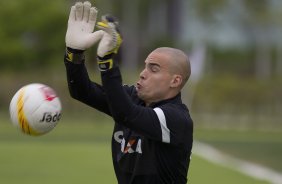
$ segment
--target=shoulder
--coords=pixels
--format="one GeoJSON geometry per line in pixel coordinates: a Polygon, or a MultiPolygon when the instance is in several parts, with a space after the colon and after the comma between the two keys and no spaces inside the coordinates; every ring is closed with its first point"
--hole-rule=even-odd
{"type": "Polygon", "coordinates": [[[165,135],[169,135],[169,139],[171,144],[178,145],[188,145],[192,139],[193,131],[193,122],[190,116],[189,112],[187,108],[184,104],[164,104],[164,105],[154,108],[154,112],[155,111],[157,115],[161,125],[161,129],[165,129],[168,133],[165,135]]]}
{"type": "Polygon", "coordinates": [[[179,104],[169,103],[158,107],[156,108],[160,108],[164,113],[167,117],[177,120],[175,119],[188,119],[186,118],[190,119],[190,114],[188,109],[186,105],[184,104],[179,104]]]}
{"type": "Polygon", "coordinates": [[[167,104],[154,108],[154,110],[157,114],[158,116],[161,114],[163,114],[165,120],[168,127],[175,130],[180,131],[186,130],[188,129],[192,129],[193,125],[193,122],[188,109],[185,104],[167,104]]]}

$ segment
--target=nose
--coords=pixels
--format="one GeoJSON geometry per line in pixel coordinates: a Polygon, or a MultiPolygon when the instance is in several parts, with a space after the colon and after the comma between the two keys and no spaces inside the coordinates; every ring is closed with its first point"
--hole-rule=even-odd
{"type": "Polygon", "coordinates": [[[140,74],[140,79],[145,80],[146,78],[146,69],[144,69],[140,74]]]}

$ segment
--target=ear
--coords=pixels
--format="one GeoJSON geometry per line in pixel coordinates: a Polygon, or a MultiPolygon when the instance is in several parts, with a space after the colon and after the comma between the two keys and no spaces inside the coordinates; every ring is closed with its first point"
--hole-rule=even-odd
{"type": "Polygon", "coordinates": [[[173,75],[173,77],[170,84],[170,87],[174,88],[179,87],[181,86],[182,82],[182,76],[180,75],[173,75]]]}

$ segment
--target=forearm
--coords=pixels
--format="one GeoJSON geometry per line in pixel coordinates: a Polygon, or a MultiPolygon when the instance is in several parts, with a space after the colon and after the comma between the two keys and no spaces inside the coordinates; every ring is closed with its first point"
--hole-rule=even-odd
{"type": "Polygon", "coordinates": [[[110,112],[108,106],[103,88],[98,84],[95,83],[90,80],[87,70],[84,63],[84,59],[79,63],[75,63],[68,61],[66,55],[65,56],[64,61],[66,69],[68,86],[70,94],[73,98],[86,104],[98,110],[110,115],[110,112]]]}
{"type": "Polygon", "coordinates": [[[71,63],[65,59],[65,63],[67,78],[68,86],[70,94],[72,97],[80,101],[85,101],[85,99],[84,99],[87,95],[86,93],[90,90],[86,89],[89,88],[90,82],[90,80],[84,64],[75,64],[71,63]]]}
{"type": "Polygon", "coordinates": [[[125,90],[122,85],[122,79],[119,68],[115,67],[110,70],[103,72],[101,72],[102,84],[107,96],[108,102],[111,108],[113,116],[116,121],[121,121],[123,122],[130,119],[133,114],[134,105],[131,100],[129,96],[125,90]]]}

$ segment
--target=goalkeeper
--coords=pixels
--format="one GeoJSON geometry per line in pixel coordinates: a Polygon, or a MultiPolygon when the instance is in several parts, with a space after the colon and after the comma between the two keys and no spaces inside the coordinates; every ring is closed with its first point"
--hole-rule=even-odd
{"type": "Polygon", "coordinates": [[[100,30],[93,32],[96,23],[97,9],[88,2],[78,2],[71,8],[66,36],[66,51],[64,60],[66,68],[69,91],[72,97],[112,117],[115,121],[112,139],[112,156],[113,164],[118,184],[182,184],[187,183],[187,178],[193,139],[193,123],[186,106],[182,103],[181,96],[181,90],[190,76],[190,65],[188,57],[181,51],[177,49],[165,47],[157,48],[149,54],[145,61],[145,67],[140,76],[135,86],[123,86],[121,74],[115,57],[123,40],[117,28],[117,23],[111,16],[103,16],[101,22],[97,23],[100,30]],[[97,54],[97,65],[101,74],[102,84],[100,85],[90,80],[85,66],[84,51],[96,43],[98,43],[97,54]]]}

